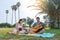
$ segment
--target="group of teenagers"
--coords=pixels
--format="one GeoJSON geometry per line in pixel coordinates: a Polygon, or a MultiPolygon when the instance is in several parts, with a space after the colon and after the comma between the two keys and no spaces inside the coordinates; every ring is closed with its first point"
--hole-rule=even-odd
{"type": "Polygon", "coordinates": [[[40,34],[44,33],[45,29],[44,31],[45,26],[44,23],[40,22],[40,18],[38,17],[36,17],[36,22],[34,22],[31,26],[31,28],[27,29],[26,28],[23,24],[24,23],[24,19],[20,19],[18,22],[17,24],[16,22],[16,26],[15,29],[17,30],[16,33],[17,34],[24,34],[28,33],[33,34],[40,34]]]}

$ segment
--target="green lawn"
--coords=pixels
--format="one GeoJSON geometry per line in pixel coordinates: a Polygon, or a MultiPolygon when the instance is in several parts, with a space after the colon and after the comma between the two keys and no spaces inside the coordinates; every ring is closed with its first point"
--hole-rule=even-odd
{"type": "Polygon", "coordinates": [[[13,28],[0,28],[0,40],[60,40],[60,29],[52,29],[44,31],[47,33],[47,32],[50,33],[52,33],[56,34],[55,37],[51,38],[42,38],[38,37],[26,36],[18,35],[20,36],[16,35],[10,35],[6,33],[13,30],[13,28]]]}

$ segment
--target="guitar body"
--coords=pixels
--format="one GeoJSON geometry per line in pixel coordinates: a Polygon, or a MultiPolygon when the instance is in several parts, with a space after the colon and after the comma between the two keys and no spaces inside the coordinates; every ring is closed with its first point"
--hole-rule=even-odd
{"type": "Polygon", "coordinates": [[[42,25],[40,24],[31,29],[34,31],[35,32],[36,32],[40,29],[42,29],[42,25]]]}

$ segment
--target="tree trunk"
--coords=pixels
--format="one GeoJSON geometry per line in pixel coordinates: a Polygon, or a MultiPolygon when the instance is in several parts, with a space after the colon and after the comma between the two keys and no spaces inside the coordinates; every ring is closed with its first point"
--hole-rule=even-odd
{"type": "Polygon", "coordinates": [[[12,12],[12,18],[11,22],[13,25],[13,9],[12,12]]]}
{"type": "Polygon", "coordinates": [[[20,15],[19,8],[18,6],[18,21],[20,19],[20,15]]]}
{"type": "Polygon", "coordinates": [[[9,14],[6,14],[6,24],[7,22],[8,17],[7,19],[8,15],[9,14]]]}
{"type": "Polygon", "coordinates": [[[6,14],[6,27],[7,29],[7,24],[8,18],[8,14],[6,14]]]}
{"type": "Polygon", "coordinates": [[[54,18],[50,17],[50,24],[51,28],[59,28],[59,17],[52,17],[54,18]]]}
{"type": "Polygon", "coordinates": [[[16,22],[16,10],[15,12],[15,24],[16,22]]]}

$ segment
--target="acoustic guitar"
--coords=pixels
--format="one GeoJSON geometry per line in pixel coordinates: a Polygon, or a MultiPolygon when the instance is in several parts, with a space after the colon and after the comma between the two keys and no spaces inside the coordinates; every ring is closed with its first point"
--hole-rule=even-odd
{"type": "Polygon", "coordinates": [[[43,27],[41,26],[43,25],[39,24],[31,29],[35,32],[36,32],[43,27]]]}

